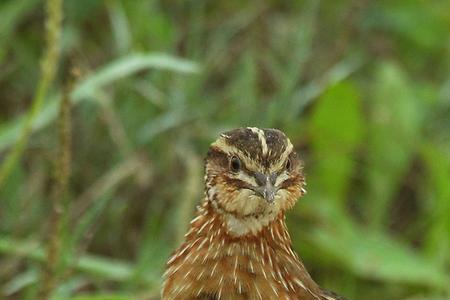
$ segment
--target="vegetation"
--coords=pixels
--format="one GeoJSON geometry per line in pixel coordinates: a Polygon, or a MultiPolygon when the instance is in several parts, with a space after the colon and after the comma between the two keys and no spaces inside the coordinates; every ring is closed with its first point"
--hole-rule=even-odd
{"type": "Polygon", "coordinates": [[[323,286],[354,299],[449,299],[450,291],[450,1],[388,1],[175,1],[118,1],[3,0],[0,7],[0,299],[61,299],[86,300],[159,299],[161,276],[168,255],[182,239],[188,223],[202,197],[203,158],[209,145],[222,130],[242,126],[277,127],[288,134],[304,160],[309,192],[287,217],[294,244],[314,278],[323,286]]]}

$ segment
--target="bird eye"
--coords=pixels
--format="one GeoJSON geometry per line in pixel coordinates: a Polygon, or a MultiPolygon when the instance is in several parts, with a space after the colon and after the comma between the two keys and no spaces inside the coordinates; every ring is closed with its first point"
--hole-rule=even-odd
{"type": "Polygon", "coordinates": [[[235,156],[233,156],[232,158],[231,156],[230,165],[230,169],[234,172],[236,172],[240,170],[241,168],[241,162],[239,158],[235,156]]]}
{"type": "Polygon", "coordinates": [[[286,170],[291,171],[292,165],[291,158],[288,158],[285,165],[286,170]]]}

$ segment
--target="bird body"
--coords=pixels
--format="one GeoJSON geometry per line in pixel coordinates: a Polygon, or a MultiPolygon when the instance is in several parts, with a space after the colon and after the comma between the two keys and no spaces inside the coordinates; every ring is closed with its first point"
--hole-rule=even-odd
{"type": "Polygon", "coordinates": [[[241,128],[223,134],[210,148],[206,161],[206,180],[205,199],[198,210],[196,218],[192,221],[184,242],[169,259],[164,277],[164,284],[162,292],[163,299],[198,299],[219,300],[250,299],[260,300],[267,299],[332,300],[338,298],[320,288],[312,279],[297,255],[292,249],[290,237],[285,224],[285,211],[293,206],[298,198],[305,192],[301,165],[290,142],[282,132],[273,129],[241,128]]]}

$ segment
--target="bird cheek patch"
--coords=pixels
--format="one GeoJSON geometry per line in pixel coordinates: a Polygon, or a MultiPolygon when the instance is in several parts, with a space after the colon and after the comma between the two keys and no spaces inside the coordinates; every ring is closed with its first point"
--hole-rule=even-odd
{"type": "Polygon", "coordinates": [[[298,197],[294,194],[293,194],[288,190],[283,189],[278,191],[277,196],[280,198],[276,198],[276,202],[278,202],[281,210],[286,210],[292,208],[296,202],[298,197]]]}
{"type": "Polygon", "coordinates": [[[247,190],[236,190],[232,191],[228,191],[224,193],[228,195],[228,197],[222,197],[224,196],[219,197],[221,206],[228,212],[241,215],[247,215],[256,212],[261,203],[261,199],[254,195],[253,191],[247,190]]]}
{"type": "Polygon", "coordinates": [[[255,178],[246,173],[241,171],[242,172],[240,172],[234,176],[234,178],[243,182],[249,185],[256,186],[257,184],[255,178]]]}

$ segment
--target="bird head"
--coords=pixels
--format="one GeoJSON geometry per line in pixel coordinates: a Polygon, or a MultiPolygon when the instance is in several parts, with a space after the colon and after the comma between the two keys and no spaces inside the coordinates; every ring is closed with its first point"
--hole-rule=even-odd
{"type": "MultiPolygon", "coordinates": [[[[254,231],[277,216],[281,212],[291,208],[303,193],[304,179],[302,173],[302,165],[295,152],[292,144],[283,132],[275,129],[262,129],[250,127],[235,129],[224,133],[211,145],[206,160],[206,188],[207,198],[211,201],[218,212],[227,215],[233,220],[239,223],[246,221],[261,225],[248,229],[254,231]]],[[[243,234],[248,231],[243,229],[243,234]]]]}

